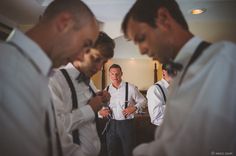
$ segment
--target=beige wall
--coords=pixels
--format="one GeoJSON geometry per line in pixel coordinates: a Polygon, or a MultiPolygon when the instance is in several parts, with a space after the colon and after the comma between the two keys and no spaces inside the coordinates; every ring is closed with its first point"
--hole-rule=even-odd
{"type": "MultiPolygon", "coordinates": [[[[123,77],[122,77],[124,81],[127,81],[135,85],[141,90],[145,90],[149,88],[154,82],[154,61],[147,59],[113,59],[108,62],[107,62],[105,66],[106,74],[106,84],[107,86],[110,82],[108,70],[111,64],[112,65],[114,63],[118,64],[122,67],[123,73],[123,77]]],[[[96,86],[100,89],[101,89],[101,72],[99,72],[92,78],[96,86]]],[[[158,69],[158,79],[162,78],[161,77],[161,74],[158,69]]],[[[159,65],[160,66],[157,61],[157,69],[159,65]]]]}
{"type": "Polygon", "coordinates": [[[97,88],[97,89],[101,90],[102,89],[101,82],[101,71],[100,71],[92,77],[92,79],[94,83],[97,88]]]}

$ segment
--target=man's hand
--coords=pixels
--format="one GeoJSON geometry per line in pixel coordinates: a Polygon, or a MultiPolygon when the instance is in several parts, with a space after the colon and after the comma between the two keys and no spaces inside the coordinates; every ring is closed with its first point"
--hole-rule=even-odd
{"type": "Polygon", "coordinates": [[[102,107],[102,96],[97,96],[99,95],[96,96],[91,98],[88,102],[88,103],[91,107],[95,113],[99,111],[97,110],[100,110],[102,107]]]}
{"type": "Polygon", "coordinates": [[[103,119],[104,117],[108,117],[111,113],[111,111],[108,107],[104,107],[100,110],[98,111],[100,112],[98,112],[101,117],[102,115],[103,119]]]}
{"type": "Polygon", "coordinates": [[[88,103],[92,108],[94,112],[98,112],[98,110],[100,110],[104,104],[109,102],[110,98],[110,94],[106,91],[100,91],[102,92],[98,92],[95,97],[92,97],[89,101],[88,103]]]}
{"type": "Polygon", "coordinates": [[[137,109],[137,107],[133,105],[132,106],[128,106],[127,108],[122,111],[122,112],[125,117],[129,116],[129,115],[134,113],[137,109]]]}
{"type": "Polygon", "coordinates": [[[101,92],[97,92],[96,95],[101,96],[102,96],[102,102],[104,103],[108,103],[110,101],[110,97],[111,97],[109,92],[105,91],[99,91],[101,92]]]}

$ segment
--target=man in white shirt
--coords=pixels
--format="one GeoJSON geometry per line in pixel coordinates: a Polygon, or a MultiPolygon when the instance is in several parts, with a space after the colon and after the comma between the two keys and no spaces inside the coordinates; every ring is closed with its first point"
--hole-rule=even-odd
{"type": "Polygon", "coordinates": [[[112,64],[109,69],[109,76],[112,83],[105,89],[110,93],[111,97],[110,101],[108,106],[112,113],[111,112],[109,127],[107,128],[106,137],[108,156],[132,156],[132,151],[135,145],[135,134],[134,117],[134,113],[146,105],[146,100],[144,96],[140,93],[137,87],[132,84],[123,81],[122,78],[123,73],[121,67],[117,64],[112,64]]]}
{"type": "Polygon", "coordinates": [[[174,68],[182,69],[177,74],[170,87],[164,121],[156,133],[154,141],[146,144],[142,144],[133,150],[133,156],[198,156],[221,155],[236,155],[236,135],[235,131],[236,127],[236,64],[236,45],[232,43],[224,41],[211,44],[207,43],[196,37],[189,31],[188,26],[176,1],[174,0],[137,0],[125,17],[122,24],[122,28],[127,38],[134,41],[139,46],[140,52],[160,61],[162,63],[167,63],[174,68]]]}
{"type": "Polygon", "coordinates": [[[50,92],[48,88],[48,75],[52,66],[55,67],[64,64],[69,60],[74,60],[79,54],[88,49],[96,39],[98,32],[98,26],[95,17],[88,7],[83,2],[76,0],[62,0],[52,2],[47,8],[40,21],[31,29],[25,35],[15,28],[5,43],[0,43],[1,58],[0,56],[0,108],[0,154],[3,156],[61,156],[62,152],[59,135],[57,131],[57,126],[55,120],[54,111],[51,102],[50,92]]]}
{"type": "Polygon", "coordinates": [[[151,123],[159,127],[163,121],[165,109],[166,107],[167,94],[168,90],[167,90],[172,79],[169,75],[167,71],[167,64],[163,64],[162,67],[162,79],[150,87],[147,91],[147,95],[146,95],[148,103],[148,109],[151,121],[151,123]]]}
{"type": "MultiPolygon", "coordinates": [[[[97,131],[96,127],[95,118],[98,111],[102,106],[102,104],[107,102],[110,98],[110,94],[106,91],[102,91],[97,94],[97,90],[94,85],[92,81],[90,81],[90,77],[97,73],[108,60],[113,57],[114,53],[113,51],[115,46],[114,42],[108,35],[101,31],[97,40],[92,48],[84,54],[83,59],[78,59],[62,68],[56,70],[54,74],[50,79],[49,87],[51,89],[57,114],[59,121],[62,125],[59,130],[63,134],[62,140],[62,144],[64,151],[64,156],[76,156],[80,155],[87,156],[97,156],[100,151],[100,142],[97,131]],[[69,80],[67,79],[64,72],[68,73],[69,80]],[[82,79],[82,75],[86,77],[85,79],[82,79]],[[72,82],[70,87],[70,85],[68,81],[72,82]]],[[[109,114],[109,110],[103,109],[102,112],[103,116],[107,116],[109,114]]]]}

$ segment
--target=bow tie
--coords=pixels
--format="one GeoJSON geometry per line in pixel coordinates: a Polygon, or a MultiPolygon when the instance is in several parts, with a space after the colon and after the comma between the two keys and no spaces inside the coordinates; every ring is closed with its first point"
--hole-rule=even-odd
{"type": "Polygon", "coordinates": [[[166,66],[166,69],[169,76],[174,77],[177,75],[177,72],[182,70],[183,66],[182,64],[174,62],[172,60],[168,61],[168,62],[166,66]]]}
{"type": "Polygon", "coordinates": [[[90,78],[85,75],[84,73],[80,73],[76,79],[78,82],[78,83],[83,82],[87,85],[89,85],[90,81],[90,78]]]}

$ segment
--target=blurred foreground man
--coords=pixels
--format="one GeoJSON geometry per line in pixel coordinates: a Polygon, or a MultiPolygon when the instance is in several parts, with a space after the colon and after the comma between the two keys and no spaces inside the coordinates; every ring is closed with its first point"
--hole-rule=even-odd
{"type": "Polygon", "coordinates": [[[0,58],[0,108],[0,154],[3,156],[62,156],[61,143],[54,114],[54,109],[51,103],[50,92],[48,88],[48,77],[51,67],[57,67],[75,59],[81,54],[88,50],[92,46],[96,39],[99,32],[97,23],[93,14],[87,6],[82,2],[78,0],[61,0],[57,1],[53,1],[46,9],[39,23],[38,23],[25,34],[16,29],[14,29],[7,41],[0,44],[1,57],[0,58]]]}
{"type": "Polygon", "coordinates": [[[224,41],[211,44],[195,36],[189,31],[188,26],[175,0],[137,0],[125,17],[122,26],[123,31],[127,38],[134,41],[139,47],[141,54],[146,54],[151,57],[157,59],[162,63],[167,63],[171,66],[169,73],[175,75],[174,82],[171,87],[164,121],[160,128],[156,133],[156,139],[151,143],[139,145],[133,152],[133,156],[205,156],[222,154],[223,155],[235,155],[236,153],[236,92],[236,47],[233,43],[224,41]],[[180,70],[177,74],[170,72],[174,69],[180,70]]]}

